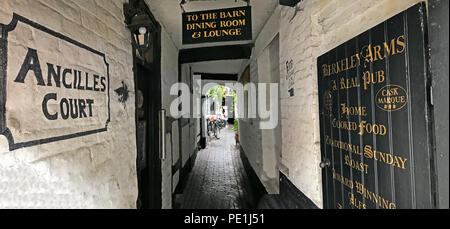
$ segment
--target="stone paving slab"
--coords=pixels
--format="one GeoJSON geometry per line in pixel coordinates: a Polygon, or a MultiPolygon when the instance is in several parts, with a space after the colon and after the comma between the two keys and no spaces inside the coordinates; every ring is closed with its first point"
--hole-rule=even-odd
{"type": "Polygon", "coordinates": [[[238,148],[235,144],[234,135],[234,131],[226,128],[221,131],[219,136],[220,140],[212,140],[206,149],[199,151],[195,164],[190,175],[181,200],[181,208],[188,209],[246,209],[250,208],[251,202],[250,189],[247,175],[240,157],[238,148]]]}

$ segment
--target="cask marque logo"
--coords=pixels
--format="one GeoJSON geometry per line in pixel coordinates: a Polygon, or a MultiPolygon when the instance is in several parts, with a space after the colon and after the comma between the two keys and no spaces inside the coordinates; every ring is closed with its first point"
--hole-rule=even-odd
{"type": "Polygon", "coordinates": [[[387,85],[380,89],[376,95],[376,106],[385,111],[397,111],[403,108],[407,104],[408,96],[406,90],[402,87],[398,85],[390,84],[391,85],[387,85]]]}

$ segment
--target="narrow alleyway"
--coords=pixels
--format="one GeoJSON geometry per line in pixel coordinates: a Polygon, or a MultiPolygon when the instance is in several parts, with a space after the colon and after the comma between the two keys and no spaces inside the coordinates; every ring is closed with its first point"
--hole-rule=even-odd
{"type": "Polygon", "coordinates": [[[199,152],[194,166],[188,181],[181,200],[181,208],[188,209],[244,209],[253,208],[250,183],[248,181],[248,177],[246,173],[241,159],[239,155],[239,148],[235,145],[234,132],[228,128],[224,128],[220,133],[219,140],[213,139],[210,143],[207,148],[199,152]]]}

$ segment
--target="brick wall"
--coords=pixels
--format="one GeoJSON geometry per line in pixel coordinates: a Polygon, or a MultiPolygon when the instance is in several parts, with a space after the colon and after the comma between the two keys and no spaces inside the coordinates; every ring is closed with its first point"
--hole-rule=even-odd
{"type": "Polygon", "coordinates": [[[284,174],[289,178],[291,182],[318,206],[322,208],[322,184],[321,171],[319,164],[321,160],[320,151],[320,137],[318,116],[317,57],[331,49],[417,3],[420,0],[404,0],[400,1],[384,0],[341,0],[337,1],[327,0],[310,1],[306,0],[299,3],[300,12],[295,15],[295,8],[282,7],[280,25],[280,65],[281,81],[282,155],[281,167],[284,174]],[[293,66],[294,96],[290,97],[288,93],[288,86],[286,62],[292,61],[293,66]]]}
{"type": "MultiPolygon", "coordinates": [[[[0,208],[134,208],[137,196],[135,126],[135,108],[130,34],[124,23],[123,8],[124,0],[1,0],[0,5],[0,24],[7,24],[11,23],[13,12],[105,54],[109,64],[110,120],[107,131],[95,134],[9,151],[7,138],[0,134],[0,208]],[[129,99],[124,103],[119,102],[119,97],[113,90],[122,86],[122,82],[130,89],[129,99]]],[[[9,42],[21,45],[21,39],[28,39],[28,43],[35,44],[39,52],[47,50],[52,46],[58,61],[77,62],[69,55],[65,55],[58,44],[34,41],[35,31],[28,37],[11,36],[9,42]]],[[[33,122],[34,129],[45,126],[46,130],[57,131],[66,127],[48,125],[45,123],[33,122]]],[[[80,131],[90,128],[84,121],[79,121],[69,128],[80,131]]],[[[18,106],[29,103],[20,98],[8,98],[8,102],[18,106]]],[[[27,131],[28,126],[17,124],[12,131],[27,131]]],[[[70,96],[76,97],[84,95],[75,91],[70,96]]],[[[43,114],[36,113],[29,116],[36,117],[43,114]]],[[[45,80],[47,75],[43,73],[45,80]]]]}

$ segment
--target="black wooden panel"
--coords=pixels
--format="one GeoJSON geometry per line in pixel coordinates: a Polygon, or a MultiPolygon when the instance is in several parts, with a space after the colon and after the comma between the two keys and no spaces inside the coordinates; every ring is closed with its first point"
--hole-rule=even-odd
{"type": "Polygon", "coordinates": [[[207,61],[222,60],[245,59],[249,59],[251,55],[252,49],[255,46],[252,44],[245,44],[243,45],[233,45],[221,46],[205,47],[188,49],[184,49],[180,50],[179,55],[179,64],[190,63],[207,61]]]}
{"type": "MultiPolygon", "coordinates": [[[[332,158],[331,162],[333,170],[332,171],[332,177],[334,176],[333,173],[338,174],[339,178],[342,173],[342,155],[339,148],[332,148],[331,155],[332,153],[332,158]]],[[[343,183],[333,182],[334,192],[334,199],[337,201],[331,205],[335,208],[339,208],[345,205],[344,200],[344,195],[343,191],[344,187],[343,183]]],[[[331,93],[333,99],[331,102],[331,114],[330,121],[332,126],[333,119],[340,116],[337,109],[339,105],[339,91],[333,91],[332,89],[328,89],[331,93]]],[[[338,129],[330,127],[331,133],[331,139],[335,139],[340,140],[340,132],[338,129]]],[[[337,59],[337,51],[335,50],[329,53],[329,63],[337,59]]]]}
{"type": "MultiPolygon", "coordinates": [[[[359,154],[361,147],[361,139],[359,135],[355,135],[350,132],[352,131],[346,131],[346,135],[348,136],[347,140],[349,144],[359,148],[353,151],[347,152],[345,154],[350,162],[358,163],[362,163],[363,158],[361,154],[359,154]]],[[[359,95],[360,93],[359,88],[351,88],[347,90],[347,99],[346,104],[352,104],[360,106],[359,95]]],[[[368,174],[368,168],[363,170],[359,170],[351,169],[351,178],[356,185],[356,182],[363,184],[363,177],[368,174]]],[[[346,81],[345,83],[347,86],[347,82],[353,82],[358,83],[358,69],[354,68],[347,71],[345,77],[346,81]]],[[[349,42],[345,47],[345,56],[348,56],[354,53],[358,53],[359,48],[356,41],[349,42]]],[[[342,116],[351,122],[358,122],[360,121],[358,116],[344,114],[343,115],[341,111],[341,116],[342,116]]],[[[362,200],[364,204],[364,198],[358,193],[351,189],[347,195],[353,194],[354,198],[362,200]]],[[[352,208],[356,208],[353,205],[352,208]]]]}
{"type": "MultiPolygon", "coordinates": [[[[8,34],[6,30],[6,26],[0,24],[0,87],[1,89],[5,88],[6,89],[6,76],[7,56],[7,36],[8,34]]],[[[0,92],[0,133],[4,132],[6,128],[6,90],[2,90],[0,92]]]]}
{"type": "MultiPolygon", "coordinates": [[[[388,73],[386,69],[386,59],[382,60],[375,61],[370,64],[370,71],[373,75],[373,81],[378,83],[369,85],[372,93],[370,109],[373,115],[372,124],[381,125],[388,127],[385,135],[372,135],[376,141],[376,145],[373,146],[373,149],[383,153],[393,153],[390,147],[390,132],[392,129],[387,126],[393,126],[389,116],[389,112],[378,108],[379,105],[377,100],[377,96],[380,90],[388,85],[388,73]],[[382,78],[380,78],[383,74],[386,79],[382,82],[382,78]]],[[[378,200],[376,202],[374,197],[366,202],[371,202],[377,206],[377,208],[388,208],[385,204],[391,203],[395,202],[393,196],[395,188],[393,184],[393,167],[385,163],[381,163],[381,160],[376,161],[376,165],[378,184],[378,192],[376,196],[378,200]],[[381,201],[378,197],[382,197],[381,201]]],[[[385,41],[385,23],[383,23],[370,30],[371,44],[383,44],[385,41]]],[[[375,52],[374,54],[375,58],[380,58],[375,52]]],[[[375,190],[370,190],[370,194],[375,192],[375,190]]],[[[390,21],[395,20],[395,18],[391,18],[390,21]]],[[[382,160],[382,154],[379,154],[382,160]]]]}
{"type": "Polygon", "coordinates": [[[238,75],[236,74],[231,74],[207,73],[194,73],[194,75],[201,75],[201,79],[204,80],[216,80],[233,81],[237,81],[238,79],[238,75]]]}
{"type": "Polygon", "coordinates": [[[182,13],[182,40],[183,44],[195,44],[211,42],[237,41],[244,40],[252,40],[252,17],[251,6],[240,7],[191,12],[182,13]]]}
{"type": "Polygon", "coordinates": [[[421,9],[409,9],[407,14],[404,15],[405,21],[407,21],[406,28],[408,31],[407,39],[409,44],[408,51],[407,63],[409,67],[409,90],[411,103],[408,104],[411,106],[411,126],[412,148],[414,159],[413,171],[414,170],[416,207],[419,208],[428,208],[433,207],[434,191],[432,189],[434,172],[431,166],[435,164],[430,162],[432,159],[432,149],[429,143],[430,141],[431,131],[429,123],[430,116],[428,92],[431,81],[428,72],[428,55],[427,51],[428,47],[426,35],[427,28],[425,6],[421,9]]]}
{"type": "MultiPolygon", "coordinates": [[[[352,180],[352,168],[345,165],[350,163],[351,159],[350,160],[351,155],[344,149],[340,147],[339,151],[341,166],[341,174],[344,178],[342,193],[342,204],[345,209],[352,209],[353,207],[349,200],[353,192],[351,186],[345,179],[352,180]]],[[[346,122],[350,122],[347,116],[342,114],[340,111],[341,104],[348,104],[348,92],[347,88],[342,90],[336,90],[338,94],[337,103],[332,109],[337,112],[334,115],[340,123],[346,122]]],[[[340,60],[346,58],[346,43],[336,48],[336,60],[340,60]]],[[[349,143],[349,135],[350,131],[344,130],[335,129],[339,135],[338,139],[342,142],[349,143]]],[[[342,72],[337,75],[343,79],[347,79],[347,72],[342,72]]],[[[342,86],[340,81],[339,83],[340,87],[342,86]]]]}
{"type": "MultiPolygon", "coordinates": [[[[363,156],[364,154],[363,150],[366,145],[372,146],[376,149],[377,144],[375,136],[370,135],[367,134],[363,135],[358,135],[362,139],[362,143],[360,145],[360,152],[361,150],[363,160],[362,163],[367,165],[367,172],[364,176],[362,184],[366,190],[370,190],[373,192],[378,193],[378,178],[377,162],[369,158],[363,156]]],[[[376,96],[375,95],[371,87],[369,90],[364,89],[364,81],[363,81],[361,76],[364,72],[371,71],[371,65],[361,64],[357,69],[357,74],[360,85],[363,85],[363,86],[358,88],[359,92],[359,102],[358,106],[367,106],[367,112],[366,116],[358,116],[358,121],[360,124],[363,120],[372,123],[375,121],[375,115],[372,111],[373,104],[374,102],[372,98],[376,96]]],[[[371,43],[371,33],[365,33],[356,38],[358,50],[357,54],[363,52],[365,46],[371,43]]],[[[364,203],[367,208],[378,208],[378,205],[372,201],[364,199],[364,203]]]]}
{"type": "Polygon", "coordinates": [[[322,161],[331,161],[330,166],[323,169],[323,192],[325,208],[354,208],[358,209],[373,208],[383,209],[406,208],[435,208],[435,190],[433,153],[431,107],[429,103],[429,86],[431,82],[428,72],[428,63],[425,3],[420,3],[361,34],[318,58],[318,76],[321,147],[322,161]]]}
{"type": "MultiPolygon", "coordinates": [[[[389,131],[390,140],[390,144],[387,152],[392,152],[397,156],[404,158],[411,158],[405,162],[405,168],[403,169],[392,169],[395,174],[393,176],[396,187],[402,187],[392,190],[395,197],[396,204],[405,208],[413,208],[413,194],[412,189],[413,183],[410,177],[411,173],[411,167],[406,166],[412,160],[409,133],[410,133],[408,113],[410,113],[410,110],[407,105],[406,108],[390,113],[390,122],[389,124],[391,127],[389,131]]],[[[408,91],[407,78],[407,65],[405,61],[406,53],[402,53],[393,56],[389,56],[386,60],[386,73],[387,77],[386,81],[386,85],[396,85],[400,86],[408,91]]],[[[400,14],[385,23],[385,32],[386,42],[390,38],[397,37],[403,34],[406,34],[404,19],[404,14],[400,14]]]]}
{"type": "MultiPolygon", "coordinates": [[[[325,208],[332,208],[332,204],[334,201],[334,190],[333,186],[334,184],[331,178],[332,176],[329,169],[325,169],[322,173],[323,187],[323,204],[325,208]]],[[[324,102],[319,102],[319,111],[320,123],[324,123],[320,127],[320,135],[325,137],[325,133],[330,133],[331,122],[329,116],[330,118],[330,111],[327,107],[328,104],[324,102]]],[[[320,141],[321,149],[321,157],[332,161],[332,149],[324,140],[320,141]]],[[[319,77],[318,79],[319,88],[321,88],[323,94],[319,95],[320,98],[322,98],[321,101],[331,96],[329,88],[328,82],[324,81],[319,77]]],[[[324,54],[318,58],[318,63],[329,63],[328,58],[329,60],[328,54],[324,54]]]]}

